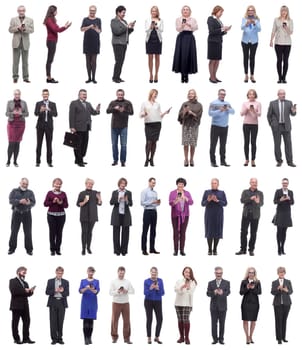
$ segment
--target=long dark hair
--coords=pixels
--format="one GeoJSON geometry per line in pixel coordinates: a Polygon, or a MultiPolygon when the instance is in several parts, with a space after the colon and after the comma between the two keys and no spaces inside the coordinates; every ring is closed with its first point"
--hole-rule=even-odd
{"type": "Polygon", "coordinates": [[[183,270],[182,274],[183,274],[184,277],[184,273],[187,268],[190,272],[190,280],[195,282],[196,286],[197,284],[197,282],[194,276],[194,275],[193,271],[191,267],[186,266],[183,270]]]}
{"type": "Polygon", "coordinates": [[[43,24],[46,24],[47,19],[49,18],[53,19],[51,20],[56,23],[55,12],[57,11],[57,7],[53,5],[49,6],[44,20],[43,24]]]}

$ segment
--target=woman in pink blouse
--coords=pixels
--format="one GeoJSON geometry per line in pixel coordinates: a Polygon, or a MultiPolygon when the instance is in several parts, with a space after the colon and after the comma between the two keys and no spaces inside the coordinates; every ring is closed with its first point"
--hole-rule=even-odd
{"type": "Polygon", "coordinates": [[[261,115],[261,102],[256,101],[257,97],[257,92],[253,89],[249,89],[247,95],[248,101],[244,102],[241,109],[241,114],[244,118],[243,123],[244,145],[245,161],[244,166],[248,166],[249,162],[249,145],[251,142],[251,166],[254,167],[256,166],[255,162],[256,152],[256,142],[258,130],[258,119],[261,115]]]}
{"type": "Polygon", "coordinates": [[[172,71],[177,73],[181,73],[181,83],[188,83],[188,75],[191,74],[197,73],[197,62],[196,45],[195,38],[193,32],[198,29],[198,25],[196,20],[191,17],[191,10],[189,6],[183,6],[181,13],[182,13],[182,16],[176,19],[176,29],[179,33],[176,40],[173,63],[172,71]]]}
{"type": "Polygon", "coordinates": [[[184,251],[186,235],[186,231],[189,219],[189,206],[193,204],[193,202],[190,192],[183,190],[186,185],[186,180],[183,178],[177,178],[176,183],[177,189],[170,192],[169,199],[169,203],[171,207],[171,217],[173,229],[174,245],[174,256],[178,256],[178,250],[180,250],[180,255],[185,256],[186,255],[184,251]]]}
{"type": "Polygon", "coordinates": [[[71,26],[71,22],[67,21],[63,27],[59,27],[56,22],[57,7],[52,5],[48,9],[45,18],[43,22],[47,29],[47,40],[46,42],[48,50],[48,53],[46,65],[46,73],[47,77],[46,82],[49,83],[58,83],[58,81],[51,77],[51,65],[53,61],[55,55],[58,38],[58,33],[66,30],[71,26]]]}

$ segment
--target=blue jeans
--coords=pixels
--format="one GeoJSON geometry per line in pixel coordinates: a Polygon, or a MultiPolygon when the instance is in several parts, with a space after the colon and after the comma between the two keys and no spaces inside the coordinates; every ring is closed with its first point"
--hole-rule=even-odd
{"type": "Polygon", "coordinates": [[[120,161],[123,163],[127,162],[126,161],[127,143],[127,127],[123,128],[111,128],[111,134],[112,146],[113,158],[114,162],[118,162],[119,155],[118,144],[118,138],[120,135],[120,146],[121,144],[120,161]]]}

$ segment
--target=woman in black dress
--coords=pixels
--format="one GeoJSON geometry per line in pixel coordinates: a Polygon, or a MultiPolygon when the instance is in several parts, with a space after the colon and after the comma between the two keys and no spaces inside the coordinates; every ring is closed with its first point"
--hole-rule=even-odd
{"type": "Polygon", "coordinates": [[[209,16],[207,22],[209,31],[208,38],[208,48],[207,57],[209,60],[209,70],[210,76],[209,80],[211,83],[215,83],[222,82],[216,77],[217,69],[218,71],[219,62],[222,57],[222,45],[223,37],[231,28],[231,26],[224,26],[219,18],[222,16],[224,9],[220,6],[215,6],[210,17],[209,16]]]}
{"type": "Polygon", "coordinates": [[[162,52],[162,39],[163,25],[163,21],[160,17],[159,10],[157,6],[153,6],[151,9],[151,17],[145,21],[146,41],[146,53],[148,56],[148,63],[150,76],[149,81],[151,83],[158,83],[158,74],[160,62],[160,56],[162,52]],[[153,77],[153,62],[155,59],[155,74],[153,77]]]}
{"type": "Polygon", "coordinates": [[[198,25],[196,20],[191,17],[191,10],[189,6],[184,6],[181,12],[182,16],[176,19],[176,29],[179,33],[177,37],[176,42],[174,54],[172,71],[177,73],[181,73],[181,83],[188,83],[188,75],[191,74],[197,73],[197,62],[196,45],[195,38],[193,32],[198,29],[198,25]]]}
{"type": "Polygon", "coordinates": [[[96,68],[97,64],[97,56],[100,50],[100,41],[99,36],[101,32],[101,19],[96,17],[97,8],[94,5],[89,7],[89,16],[84,18],[81,27],[81,31],[84,32],[83,48],[83,52],[86,56],[86,66],[88,75],[88,79],[85,83],[91,83],[89,82],[98,83],[95,79],[96,68]]]}
{"type": "Polygon", "coordinates": [[[207,238],[208,246],[208,255],[217,255],[217,248],[219,241],[219,239],[223,238],[223,226],[224,218],[223,207],[227,205],[227,200],[224,191],[218,190],[219,181],[216,177],[211,180],[211,189],[205,191],[202,200],[201,205],[206,207],[205,212],[204,222],[205,226],[205,237],[207,238]]]}
{"type": "Polygon", "coordinates": [[[259,301],[258,297],[261,293],[261,286],[260,282],[257,277],[257,273],[255,268],[249,267],[246,271],[244,279],[241,283],[240,290],[240,295],[244,295],[243,296],[241,307],[242,314],[243,326],[246,337],[246,344],[254,343],[252,338],[256,324],[259,308],[259,301]]]}

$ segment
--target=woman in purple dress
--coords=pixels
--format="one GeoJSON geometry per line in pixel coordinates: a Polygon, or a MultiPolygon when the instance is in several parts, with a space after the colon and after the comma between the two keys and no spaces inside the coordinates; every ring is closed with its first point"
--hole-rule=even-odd
{"type": "Polygon", "coordinates": [[[68,202],[67,197],[65,192],[61,191],[62,181],[60,178],[55,178],[52,184],[54,189],[47,193],[44,203],[44,207],[48,207],[47,218],[48,223],[49,227],[49,235],[50,247],[51,255],[54,256],[56,254],[61,256],[61,249],[62,235],[66,217],[64,209],[68,207],[68,202]]]}
{"type": "Polygon", "coordinates": [[[7,102],[6,115],[8,118],[7,130],[8,138],[9,143],[7,153],[8,157],[6,165],[7,167],[10,166],[11,157],[13,156],[15,166],[18,167],[17,159],[19,154],[20,144],[21,143],[25,128],[25,117],[29,116],[27,105],[25,101],[21,100],[21,91],[17,89],[14,92],[14,99],[7,102]]]}
{"type": "Polygon", "coordinates": [[[193,202],[190,192],[183,190],[186,185],[186,180],[183,178],[177,178],[176,183],[177,189],[170,192],[169,201],[171,208],[171,217],[173,229],[174,245],[174,256],[178,256],[178,251],[179,249],[182,256],[186,255],[184,251],[186,235],[186,231],[189,219],[189,206],[193,204],[193,202]]]}
{"type": "Polygon", "coordinates": [[[223,238],[223,224],[224,218],[223,207],[227,205],[227,200],[224,191],[218,190],[219,180],[214,177],[211,181],[211,189],[205,191],[202,200],[201,205],[205,207],[205,215],[204,219],[205,229],[205,237],[207,238],[208,246],[208,255],[217,255],[217,247],[220,239],[223,238]]]}
{"type": "Polygon", "coordinates": [[[88,275],[86,279],[82,279],[80,284],[79,291],[82,295],[81,306],[81,319],[83,319],[83,329],[85,345],[93,344],[91,338],[93,330],[93,322],[97,317],[98,304],[97,299],[97,295],[100,289],[99,284],[99,280],[94,278],[95,269],[92,267],[88,267],[87,271],[87,275],[88,275]]]}

